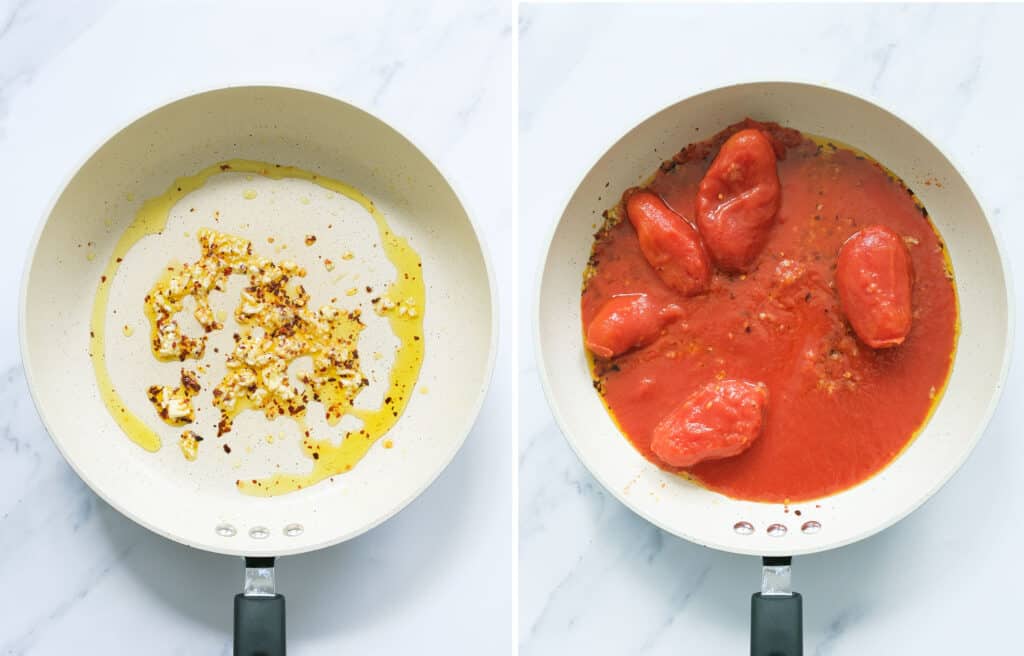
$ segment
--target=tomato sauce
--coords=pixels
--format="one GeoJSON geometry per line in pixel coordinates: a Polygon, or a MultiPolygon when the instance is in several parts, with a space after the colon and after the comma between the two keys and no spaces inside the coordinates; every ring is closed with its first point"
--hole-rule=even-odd
{"type": "Polygon", "coordinates": [[[660,196],[671,209],[693,223],[698,186],[724,140],[742,128],[756,127],[771,135],[778,156],[781,203],[765,245],[745,274],[714,271],[707,293],[687,297],[665,284],[646,260],[622,203],[606,213],[606,222],[596,236],[581,298],[583,329],[614,294],[645,293],[658,305],[677,304],[682,310],[651,342],[611,359],[593,359],[594,383],[623,433],[642,454],[660,467],[687,475],[709,489],[736,498],[768,502],[796,502],[820,498],[857,485],[885,467],[912,441],[940,397],[951,370],[958,332],[958,308],[953,277],[943,243],[923,207],[904,184],[864,154],[777,125],[746,120],[703,142],[690,145],[661,167],[646,188],[660,196]],[[901,235],[908,247],[914,271],[912,328],[902,345],[875,350],[860,342],[842,313],[834,283],[838,250],[848,237],[868,225],[885,225],[901,235]],[[686,398],[711,381],[741,379],[766,383],[770,392],[762,434],[746,451],[734,457],[702,462],[685,469],[668,468],[650,449],[653,428],[686,398]]]}

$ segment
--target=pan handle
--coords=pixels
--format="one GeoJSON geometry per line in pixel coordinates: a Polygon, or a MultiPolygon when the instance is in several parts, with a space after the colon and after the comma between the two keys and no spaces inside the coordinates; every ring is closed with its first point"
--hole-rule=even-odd
{"type": "Polygon", "coordinates": [[[245,583],[243,592],[234,597],[234,656],[286,656],[285,624],[285,597],[276,593],[274,575],[274,558],[256,558],[246,557],[245,562],[245,583]]]}
{"type": "Polygon", "coordinates": [[[764,557],[762,570],[762,591],[753,595],[751,602],[751,656],[803,656],[802,599],[801,595],[791,590],[791,557],[764,557]]]}

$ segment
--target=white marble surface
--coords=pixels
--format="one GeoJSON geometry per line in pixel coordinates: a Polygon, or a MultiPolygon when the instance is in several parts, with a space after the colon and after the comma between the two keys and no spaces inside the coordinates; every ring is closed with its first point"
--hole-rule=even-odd
{"type": "MultiPolygon", "coordinates": [[[[232,601],[241,584],[242,561],[189,550],[146,532],[97,499],[65,464],[50,442],[31,404],[20,363],[16,329],[19,280],[29,239],[56,189],[102,138],[152,105],[201,87],[244,82],[287,82],[324,89],[368,109],[413,138],[457,186],[483,228],[503,295],[513,288],[512,237],[515,100],[513,47],[515,8],[507,3],[426,4],[401,2],[342,3],[189,2],[116,4],[108,1],[0,0],[0,195],[3,199],[0,288],[7,310],[0,324],[0,577],[0,654],[229,654],[232,601]]],[[[513,333],[505,330],[493,386],[477,426],[451,466],[423,496],[388,523],[351,542],[318,553],[282,559],[278,568],[279,589],[288,596],[291,654],[512,653],[514,645],[513,411],[513,333]]]]}
{"type": "MultiPolygon", "coordinates": [[[[520,56],[520,332],[530,336],[536,277],[547,233],[583,172],[627,129],[660,108],[697,91],[735,81],[788,78],[835,85],[873,96],[932,136],[958,164],[1000,229],[1011,258],[1024,251],[1024,194],[1019,161],[1024,135],[1005,126],[1017,120],[1024,97],[1019,85],[1024,9],[1020,6],[631,6],[525,6],[519,16],[520,56]]],[[[539,385],[529,339],[520,347],[520,641],[522,654],[743,654],[748,648],[749,595],[759,587],[759,561],[698,548],[650,526],[605,492],[576,460],[552,420],[539,385]]],[[[1018,430],[1024,422],[1024,372],[1014,366],[1003,402],[983,439],[958,476],[913,516],[874,538],[843,549],[795,560],[794,584],[805,597],[806,652],[813,655],[1011,653],[1018,651],[1024,500],[1024,445],[1018,430]]]]}

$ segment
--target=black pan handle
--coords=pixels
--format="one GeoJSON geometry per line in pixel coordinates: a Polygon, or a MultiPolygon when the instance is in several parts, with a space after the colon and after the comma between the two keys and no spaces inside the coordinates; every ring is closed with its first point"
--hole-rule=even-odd
{"type": "Polygon", "coordinates": [[[751,601],[751,656],[803,656],[802,595],[791,591],[791,557],[767,557],[763,560],[762,581],[762,592],[754,594],[751,601]]]}
{"type": "Polygon", "coordinates": [[[245,560],[246,571],[244,592],[234,597],[234,656],[286,656],[285,616],[285,596],[276,593],[274,581],[274,558],[247,558],[245,560]]]}

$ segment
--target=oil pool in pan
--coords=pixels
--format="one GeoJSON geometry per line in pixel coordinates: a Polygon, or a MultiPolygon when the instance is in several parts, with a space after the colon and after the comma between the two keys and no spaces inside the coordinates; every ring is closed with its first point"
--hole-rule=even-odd
{"type": "Polygon", "coordinates": [[[293,178],[308,181],[349,198],[359,204],[375,222],[384,253],[397,270],[394,280],[380,297],[379,307],[390,310],[406,305],[418,309],[413,312],[385,311],[389,325],[399,342],[385,398],[390,400],[374,411],[348,407],[346,412],[363,421],[361,431],[348,431],[340,443],[329,438],[304,440],[304,453],[313,461],[310,473],[277,473],[270,477],[237,482],[238,489],[247,495],[272,496],[298,490],[350,469],[364,456],[371,446],[395,424],[405,408],[418,377],[424,353],[423,321],[425,294],[420,257],[405,239],[393,233],[382,214],[366,196],[347,184],[293,167],[248,160],[233,159],[210,166],[193,175],[177,179],[163,194],[146,201],[118,241],[101,277],[95,297],[90,323],[90,353],[100,394],[108,410],[127,437],[144,449],[154,452],[161,448],[161,439],[148,425],[128,408],[113,385],[105,359],[105,327],[110,290],[123,258],[140,239],[164,231],[171,209],[187,195],[200,188],[212,177],[227,172],[256,174],[272,179],[293,178]]]}

